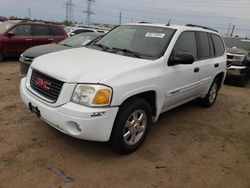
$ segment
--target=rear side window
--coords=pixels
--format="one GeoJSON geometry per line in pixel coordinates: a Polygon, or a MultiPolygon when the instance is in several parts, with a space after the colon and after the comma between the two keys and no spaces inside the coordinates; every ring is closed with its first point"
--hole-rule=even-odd
{"type": "Polygon", "coordinates": [[[172,53],[172,55],[174,55],[180,52],[186,52],[191,54],[192,56],[193,54],[194,59],[197,59],[197,52],[196,37],[194,32],[190,31],[186,31],[181,34],[177,40],[173,50],[172,53]]]}
{"type": "Polygon", "coordinates": [[[31,32],[30,25],[19,25],[15,27],[12,29],[12,32],[14,32],[16,36],[30,36],[31,34],[31,32]]]}
{"type": "Polygon", "coordinates": [[[45,26],[41,26],[33,25],[32,28],[32,35],[37,36],[46,36],[50,35],[49,27],[45,26]]]}
{"type": "Polygon", "coordinates": [[[56,27],[52,27],[50,28],[51,30],[51,34],[54,36],[60,36],[65,34],[63,32],[62,29],[56,27]]]}
{"type": "Polygon", "coordinates": [[[198,58],[200,59],[204,59],[210,57],[210,50],[209,39],[209,35],[205,32],[197,32],[198,34],[199,47],[199,51],[198,58]]]}
{"type": "Polygon", "coordinates": [[[215,56],[222,56],[224,54],[225,50],[225,48],[222,40],[220,36],[213,34],[211,34],[214,45],[215,51],[215,56]]]}

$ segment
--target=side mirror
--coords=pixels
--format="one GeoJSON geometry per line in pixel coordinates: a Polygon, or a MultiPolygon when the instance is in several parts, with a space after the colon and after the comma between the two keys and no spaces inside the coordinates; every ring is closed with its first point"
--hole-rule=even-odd
{"type": "Polygon", "coordinates": [[[8,36],[10,38],[15,36],[15,33],[11,31],[10,30],[7,34],[7,38],[8,36]]]}
{"type": "Polygon", "coordinates": [[[172,66],[170,65],[186,64],[192,64],[194,62],[194,58],[193,55],[189,54],[191,53],[184,52],[180,52],[178,53],[173,56],[169,58],[169,65],[172,66]]]}
{"type": "Polygon", "coordinates": [[[75,33],[71,32],[73,33],[70,33],[70,36],[75,36],[75,33]]]}

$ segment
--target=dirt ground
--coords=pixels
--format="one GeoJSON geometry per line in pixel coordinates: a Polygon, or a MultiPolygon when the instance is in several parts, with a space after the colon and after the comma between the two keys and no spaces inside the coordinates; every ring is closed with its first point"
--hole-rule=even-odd
{"type": "Polygon", "coordinates": [[[9,62],[0,63],[0,188],[63,188],[98,187],[141,187],[145,188],[156,187],[187,187],[250,188],[250,86],[243,88],[225,85],[221,91],[214,106],[208,109],[201,108],[196,102],[192,102],[162,115],[157,123],[153,125],[149,135],[142,147],[133,154],[123,156],[114,153],[106,143],[97,143],[84,141],[69,137],[49,126],[30,113],[22,103],[19,96],[19,83],[20,79],[18,62],[9,62]],[[65,175],[72,178],[71,182],[66,183],[55,173],[48,168],[52,166],[64,171],[65,175]]]}

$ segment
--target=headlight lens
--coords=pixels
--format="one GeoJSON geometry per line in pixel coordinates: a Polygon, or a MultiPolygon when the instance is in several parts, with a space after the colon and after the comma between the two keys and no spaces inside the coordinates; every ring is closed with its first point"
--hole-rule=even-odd
{"type": "Polygon", "coordinates": [[[112,90],[110,87],[102,85],[82,84],[78,84],[75,89],[71,99],[72,102],[86,106],[96,107],[97,106],[106,106],[110,105],[112,94],[112,90]]]}

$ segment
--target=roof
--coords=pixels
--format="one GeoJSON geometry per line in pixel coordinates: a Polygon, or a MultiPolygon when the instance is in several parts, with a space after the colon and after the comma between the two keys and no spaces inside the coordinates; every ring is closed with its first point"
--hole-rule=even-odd
{"type": "Polygon", "coordinates": [[[209,32],[218,34],[218,32],[217,31],[207,27],[202,26],[194,25],[191,26],[191,24],[185,25],[171,25],[173,24],[169,25],[165,24],[149,23],[130,23],[128,24],[124,24],[127,25],[137,25],[146,26],[161,27],[180,30],[185,30],[202,31],[209,32]]]}

